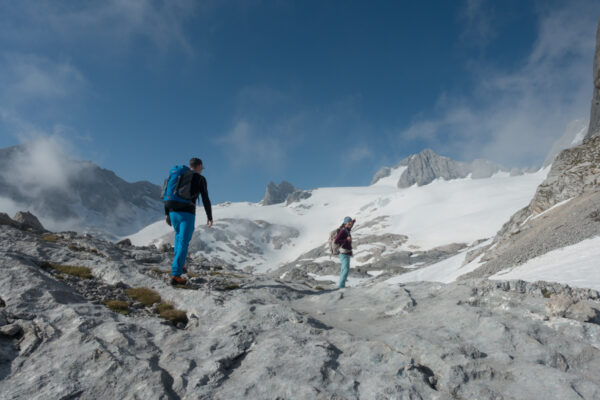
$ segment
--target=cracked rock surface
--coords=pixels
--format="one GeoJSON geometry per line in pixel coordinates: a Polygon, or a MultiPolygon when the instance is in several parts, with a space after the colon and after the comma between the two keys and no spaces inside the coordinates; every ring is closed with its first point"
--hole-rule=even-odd
{"type": "Polygon", "coordinates": [[[184,288],[171,287],[166,280],[172,254],[149,247],[120,246],[91,237],[67,233],[46,235],[5,225],[0,229],[0,399],[76,398],[81,399],[443,399],[474,399],[600,399],[600,327],[598,323],[599,293],[589,290],[573,289],[556,284],[468,280],[448,285],[429,283],[394,285],[374,283],[338,291],[316,291],[302,281],[283,280],[250,274],[189,260],[192,284],[184,288]],[[190,322],[176,326],[156,316],[153,307],[143,307],[123,295],[124,288],[146,287],[158,292],[162,300],[185,312],[190,322]],[[88,267],[93,277],[67,276],[42,266],[46,263],[88,267]],[[126,316],[116,313],[101,302],[112,297],[140,308],[126,316]]]}

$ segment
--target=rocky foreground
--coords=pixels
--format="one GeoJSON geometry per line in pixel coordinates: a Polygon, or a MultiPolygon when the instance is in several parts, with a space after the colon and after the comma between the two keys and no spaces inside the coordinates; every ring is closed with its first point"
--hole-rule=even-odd
{"type": "Polygon", "coordinates": [[[73,233],[49,233],[26,222],[10,224],[4,215],[0,229],[0,393],[1,399],[240,399],[599,399],[600,393],[600,297],[598,292],[553,284],[468,280],[453,284],[418,283],[403,285],[374,283],[338,291],[323,290],[303,281],[288,281],[252,275],[190,260],[192,283],[186,288],[169,287],[166,273],[172,254],[166,249],[133,247],[126,243],[115,244],[73,233]]]}

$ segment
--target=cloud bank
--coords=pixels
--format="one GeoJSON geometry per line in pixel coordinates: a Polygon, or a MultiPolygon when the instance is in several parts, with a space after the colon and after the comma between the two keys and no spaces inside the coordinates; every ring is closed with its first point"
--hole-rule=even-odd
{"type": "MultiPolygon", "coordinates": [[[[474,68],[475,89],[467,97],[445,93],[441,94],[433,112],[429,115],[418,117],[406,128],[399,132],[398,141],[418,141],[443,153],[465,160],[483,157],[511,166],[524,166],[542,162],[554,141],[559,138],[573,119],[587,119],[591,97],[592,63],[595,40],[595,33],[600,6],[590,1],[574,1],[550,11],[540,11],[537,37],[527,57],[515,68],[508,72],[500,71],[493,65],[482,65],[474,68]]],[[[479,2],[469,1],[467,5],[468,15],[480,15],[479,2]]],[[[486,25],[473,27],[471,22],[467,29],[483,30],[482,36],[488,35],[486,25]]]]}

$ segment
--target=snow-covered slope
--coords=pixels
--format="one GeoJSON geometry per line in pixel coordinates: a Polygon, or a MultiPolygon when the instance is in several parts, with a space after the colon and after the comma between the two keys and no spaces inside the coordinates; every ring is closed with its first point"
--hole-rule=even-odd
{"type": "Polygon", "coordinates": [[[579,242],[579,243],[552,251],[531,260],[517,267],[505,270],[493,275],[490,279],[505,280],[519,279],[527,281],[535,281],[540,280],[564,283],[575,287],[590,288],[600,291],[600,236],[579,242]]]}
{"type": "MultiPolygon", "coordinates": [[[[470,244],[477,240],[492,237],[511,215],[529,201],[539,183],[544,180],[547,170],[510,178],[509,173],[499,173],[487,179],[436,180],[428,185],[398,189],[394,183],[395,176],[402,173],[401,168],[374,185],[362,187],[323,188],[312,190],[312,197],[287,205],[281,204],[262,206],[257,203],[225,203],[214,206],[215,226],[211,228],[204,227],[205,219],[202,209],[198,208],[197,230],[190,246],[192,253],[200,252],[209,259],[218,259],[241,268],[248,267],[264,272],[293,261],[310,250],[324,246],[329,232],[339,225],[344,216],[349,215],[357,218],[355,233],[356,259],[378,247],[378,255],[387,251],[410,250],[425,250],[453,243],[470,244]],[[377,242],[376,238],[390,234],[407,236],[400,246],[377,242]]],[[[160,220],[129,237],[137,245],[156,244],[173,241],[172,229],[160,220]]]]}

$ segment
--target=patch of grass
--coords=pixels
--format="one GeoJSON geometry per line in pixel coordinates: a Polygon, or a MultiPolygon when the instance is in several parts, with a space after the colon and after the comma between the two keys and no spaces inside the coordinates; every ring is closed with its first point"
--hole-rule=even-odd
{"type": "Polygon", "coordinates": [[[85,250],[85,248],[78,246],[74,244],[70,244],[69,243],[68,248],[73,251],[80,252],[85,250]]]}
{"type": "Polygon", "coordinates": [[[50,243],[54,243],[58,242],[61,238],[57,235],[53,234],[42,234],[41,236],[42,240],[43,240],[50,243]]]}
{"type": "Polygon", "coordinates": [[[189,286],[190,285],[175,284],[177,285],[172,285],[174,288],[190,290],[197,290],[197,287],[189,286]]]}
{"type": "Polygon", "coordinates": [[[166,302],[161,302],[163,303],[158,304],[157,308],[157,312],[160,314],[166,311],[175,309],[173,308],[175,307],[171,304],[166,302]]]}
{"type": "Polygon", "coordinates": [[[77,277],[84,279],[91,279],[94,277],[92,273],[90,268],[82,266],[73,266],[58,264],[53,264],[46,261],[42,266],[42,268],[51,269],[55,270],[63,274],[69,275],[77,277]]]}
{"type": "Polygon", "coordinates": [[[541,291],[544,298],[549,298],[551,297],[553,293],[552,293],[546,289],[544,288],[542,288],[541,291]]]}
{"type": "Polygon", "coordinates": [[[161,302],[161,296],[155,291],[148,288],[142,287],[140,288],[132,288],[125,290],[126,295],[132,299],[138,301],[146,306],[151,306],[152,304],[161,302]]]}
{"type": "Polygon", "coordinates": [[[108,308],[115,312],[125,315],[127,315],[130,313],[129,304],[128,302],[117,300],[107,300],[109,301],[104,301],[104,305],[108,308]]]}
{"type": "Polygon", "coordinates": [[[185,311],[180,310],[176,309],[167,309],[160,313],[159,312],[159,317],[169,321],[173,324],[175,325],[180,322],[186,324],[188,323],[188,319],[185,311]]]}
{"type": "Polygon", "coordinates": [[[324,291],[325,289],[321,286],[317,286],[316,285],[315,290],[321,291],[324,291]]]}
{"type": "Polygon", "coordinates": [[[222,287],[221,290],[227,291],[230,290],[234,290],[240,288],[240,285],[235,283],[228,283],[222,287]]]}

